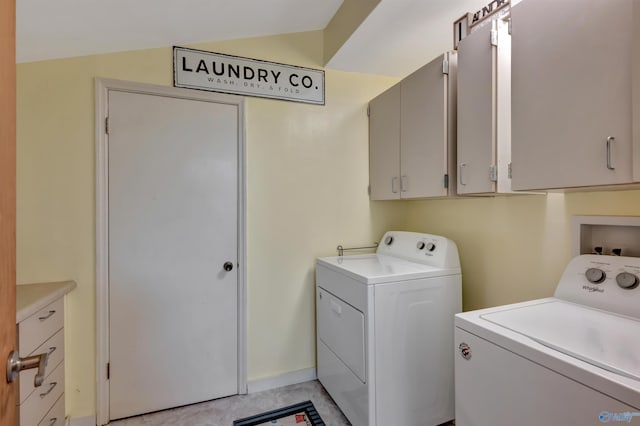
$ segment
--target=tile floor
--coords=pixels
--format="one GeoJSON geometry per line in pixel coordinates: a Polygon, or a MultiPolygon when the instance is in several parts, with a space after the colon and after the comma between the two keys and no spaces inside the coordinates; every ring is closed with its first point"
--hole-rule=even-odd
{"type": "MultiPolygon", "coordinates": [[[[232,426],[235,420],[305,401],[311,400],[327,426],[350,426],[350,424],[318,381],[312,381],[271,390],[244,395],[238,395],[210,401],[111,422],[109,426],[232,426]]],[[[448,423],[444,426],[454,425],[454,423],[448,423]]]]}

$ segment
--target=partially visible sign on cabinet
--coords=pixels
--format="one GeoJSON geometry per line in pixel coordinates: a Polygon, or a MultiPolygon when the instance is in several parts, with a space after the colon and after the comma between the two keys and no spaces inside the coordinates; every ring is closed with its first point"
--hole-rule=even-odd
{"type": "Polygon", "coordinates": [[[490,17],[493,16],[497,19],[503,17],[509,13],[511,8],[511,0],[493,0],[475,12],[466,14],[454,22],[453,26],[454,44],[454,49],[457,49],[459,42],[470,33],[471,33],[476,26],[490,17]]]}

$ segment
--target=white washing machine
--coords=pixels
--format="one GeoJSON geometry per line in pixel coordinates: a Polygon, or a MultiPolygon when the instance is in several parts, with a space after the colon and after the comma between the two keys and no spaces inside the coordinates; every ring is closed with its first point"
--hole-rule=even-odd
{"type": "Polygon", "coordinates": [[[439,236],[407,232],[386,232],[375,254],[318,258],[316,273],[317,347],[317,369],[318,379],[354,426],[388,426],[437,425],[454,418],[453,323],[454,314],[461,311],[461,273],[457,248],[454,242],[439,236]]]}
{"type": "Polygon", "coordinates": [[[569,263],[556,289],[554,297],[458,314],[455,319],[456,426],[529,426],[552,425],[575,426],[625,423],[640,424],[640,290],[638,286],[640,271],[640,258],[584,255],[575,258],[569,263]]]}

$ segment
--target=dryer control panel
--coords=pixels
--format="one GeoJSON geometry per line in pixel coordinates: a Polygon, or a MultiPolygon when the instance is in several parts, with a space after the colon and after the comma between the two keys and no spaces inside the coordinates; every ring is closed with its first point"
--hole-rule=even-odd
{"type": "Polygon", "coordinates": [[[385,233],[378,246],[377,253],[398,257],[415,262],[430,265],[441,268],[460,268],[458,252],[456,244],[451,240],[441,236],[422,233],[399,231],[390,231],[385,233]]]}
{"type": "Polygon", "coordinates": [[[572,302],[608,311],[640,318],[640,258],[634,257],[593,255],[581,255],[573,259],[567,266],[559,282],[555,292],[555,297],[572,302]]]}

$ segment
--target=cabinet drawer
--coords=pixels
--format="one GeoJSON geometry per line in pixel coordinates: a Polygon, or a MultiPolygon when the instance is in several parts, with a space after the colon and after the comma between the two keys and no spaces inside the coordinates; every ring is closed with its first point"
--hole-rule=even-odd
{"type": "Polygon", "coordinates": [[[63,298],[60,298],[18,324],[19,343],[19,352],[22,357],[30,355],[44,342],[59,330],[63,328],[64,320],[64,314],[63,312],[64,302],[63,298]]]}
{"type": "Polygon", "coordinates": [[[35,391],[28,397],[24,403],[20,405],[20,426],[28,426],[37,425],[45,416],[50,410],[56,401],[60,398],[64,391],[64,363],[61,363],[45,380],[42,386],[35,389],[35,391]]]}
{"type": "Polygon", "coordinates": [[[63,394],[40,422],[37,426],[63,426],[65,421],[65,399],[63,394]]]}
{"type": "MultiPolygon", "coordinates": [[[[49,353],[49,358],[45,373],[45,377],[48,377],[59,364],[63,361],[64,355],[64,331],[62,328],[52,337],[34,351],[33,354],[49,353]]],[[[34,388],[33,384],[37,369],[31,369],[20,372],[19,381],[20,379],[20,403],[23,403],[28,396],[35,391],[41,388],[34,388]]]]}

